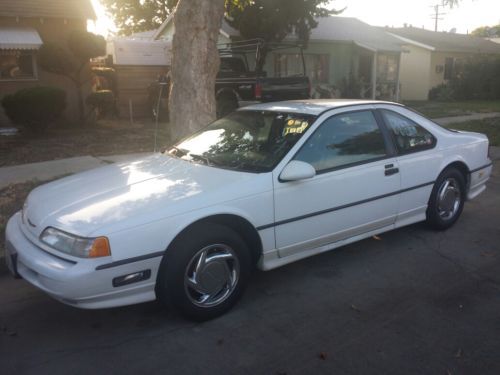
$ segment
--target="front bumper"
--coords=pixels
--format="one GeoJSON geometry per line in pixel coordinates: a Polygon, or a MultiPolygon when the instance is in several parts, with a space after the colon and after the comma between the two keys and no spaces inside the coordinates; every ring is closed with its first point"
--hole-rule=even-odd
{"type": "Polygon", "coordinates": [[[113,307],[134,304],[149,301],[156,299],[154,290],[156,277],[161,258],[152,258],[107,269],[96,270],[96,266],[100,263],[95,259],[79,259],[75,261],[58,257],[43,250],[29,239],[22,231],[20,213],[16,213],[9,221],[6,230],[6,262],[11,273],[15,276],[19,276],[61,302],[78,307],[92,309],[113,307]],[[151,270],[151,278],[137,283],[120,287],[113,287],[113,279],[122,276],[143,270],[151,270]]]}

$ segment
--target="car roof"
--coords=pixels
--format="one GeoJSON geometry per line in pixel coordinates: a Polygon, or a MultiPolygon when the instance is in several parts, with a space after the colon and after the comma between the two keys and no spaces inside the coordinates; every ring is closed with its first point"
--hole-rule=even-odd
{"type": "Polygon", "coordinates": [[[307,114],[318,115],[327,110],[334,109],[340,107],[376,104],[388,104],[401,106],[401,104],[385,101],[369,100],[347,99],[305,99],[303,100],[297,100],[263,103],[255,104],[240,108],[240,110],[274,111],[279,112],[306,113],[307,114]]]}

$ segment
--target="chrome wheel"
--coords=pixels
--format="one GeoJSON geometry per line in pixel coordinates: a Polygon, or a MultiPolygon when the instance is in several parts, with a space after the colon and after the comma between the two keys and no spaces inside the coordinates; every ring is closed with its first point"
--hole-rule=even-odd
{"type": "Polygon", "coordinates": [[[187,266],[184,278],[184,287],[187,295],[191,302],[200,307],[213,307],[225,301],[234,291],[238,283],[240,272],[240,267],[238,259],[233,249],[227,245],[221,244],[214,244],[206,247],[197,252],[190,261],[187,266]]]}
{"type": "Polygon", "coordinates": [[[449,177],[443,181],[438,191],[437,198],[437,210],[440,217],[444,220],[449,220],[453,218],[458,212],[460,208],[462,196],[459,182],[455,178],[449,177]]]}

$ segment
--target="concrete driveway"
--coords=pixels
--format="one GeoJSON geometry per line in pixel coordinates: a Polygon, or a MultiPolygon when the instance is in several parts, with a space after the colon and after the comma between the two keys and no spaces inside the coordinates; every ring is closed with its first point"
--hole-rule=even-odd
{"type": "Polygon", "coordinates": [[[189,323],[153,303],[101,311],[78,310],[58,303],[21,280],[14,280],[5,274],[0,274],[0,374],[127,374],[131,373],[198,374],[500,374],[500,167],[496,164],[493,178],[487,191],[480,198],[467,204],[461,220],[447,232],[434,232],[419,224],[404,228],[367,240],[266,273],[257,272],[241,303],[225,317],[201,324],[189,323]]]}

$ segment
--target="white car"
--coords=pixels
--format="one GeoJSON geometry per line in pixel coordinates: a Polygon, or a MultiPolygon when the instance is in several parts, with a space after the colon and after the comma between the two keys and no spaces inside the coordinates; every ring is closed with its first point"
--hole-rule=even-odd
{"type": "Polygon", "coordinates": [[[36,188],[28,197],[22,211],[11,217],[6,230],[7,261],[10,270],[63,303],[82,308],[105,308],[139,303],[159,299],[172,305],[192,319],[203,320],[218,316],[233,306],[241,294],[254,266],[267,270],[371,236],[424,220],[436,229],[445,229],[454,224],[461,214],[465,201],[481,194],[491,173],[492,164],[488,156],[488,138],[481,134],[447,130],[402,105],[375,101],[308,100],[261,104],[243,108],[215,122],[164,152],[132,162],[107,166],[61,179],[36,188]]]}

